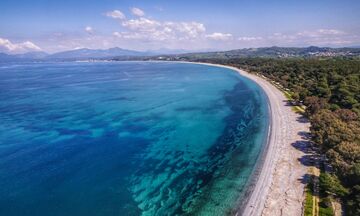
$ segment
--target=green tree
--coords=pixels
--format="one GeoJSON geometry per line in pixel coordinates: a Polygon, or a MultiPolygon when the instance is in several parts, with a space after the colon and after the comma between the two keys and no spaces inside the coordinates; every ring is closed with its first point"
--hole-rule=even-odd
{"type": "Polygon", "coordinates": [[[338,197],[342,197],[346,196],[349,192],[348,189],[347,189],[341,185],[340,180],[334,175],[329,174],[324,172],[323,171],[320,175],[319,180],[319,185],[321,192],[333,195],[338,197]]]}

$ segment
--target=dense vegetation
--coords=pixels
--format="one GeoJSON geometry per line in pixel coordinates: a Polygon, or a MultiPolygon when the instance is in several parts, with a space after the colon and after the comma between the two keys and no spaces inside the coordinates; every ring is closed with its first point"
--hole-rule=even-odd
{"type": "Polygon", "coordinates": [[[183,54],[177,56],[179,57],[202,58],[222,59],[251,57],[274,58],[303,57],[310,57],[331,56],[335,57],[344,56],[360,56],[360,48],[340,48],[318,47],[314,46],[306,47],[298,48],[300,47],[280,47],[272,46],[274,47],[249,48],[233,50],[216,52],[199,53],[183,54]]]}
{"type": "Polygon", "coordinates": [[[267,58],[238,58],[236,59],[196,59],[196,61],[204,61],[230,65],[261,74],[272,80],[277,82],[287,89],[292,92],[292,97],[297,103],[306,105],[306,114],[309,118],[311,123],[311,132],[313,141],[318,145],[321,152],[326,158],[323,163],[326,171],[321,174],[320,179],[320,192],[326,195],[342,199],[345,209],[347,215],[360,215],[360,113],[360,60],[357,58],[295,58],[291,59],[267,58]]]}
{"type": "Polygon", "coordinates": [[[310,178],[310,179],[306,187],[305,188],[305,195],[304,212],[304,216],[313,216],[313,211],[315,211],[314,206],[314,201],[313,197],[314,193],[313,189],[314,185],[313,182],[313,178],[310,178]]]}

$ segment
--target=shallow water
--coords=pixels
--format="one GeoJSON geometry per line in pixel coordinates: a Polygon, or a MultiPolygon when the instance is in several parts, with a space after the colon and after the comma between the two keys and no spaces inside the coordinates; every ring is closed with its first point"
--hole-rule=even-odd
{"type": "Polygon", "coordinates": [[[135,62],[119,62],[115,63],[62,63],[2,64],[0,68],[0,215],[35,215],[40,216],[87,215],[223,215],[231,212],[238,202],[263,147],[268,125],[267,103],[263,92],[257,85],[228,69],[194,64],[135,62]]]}

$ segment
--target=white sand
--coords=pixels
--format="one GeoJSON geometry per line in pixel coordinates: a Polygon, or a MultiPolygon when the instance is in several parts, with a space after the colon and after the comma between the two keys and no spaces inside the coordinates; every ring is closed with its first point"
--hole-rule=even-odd
{"type": "Polygon", "coordinates": [[[264,90],[268,97],[270,103],[271,113],[271,117],[270,134],[267,153],[265,153],[264,163],[262,167],[256,184],[245,208],[235,215],[258,216],[258,215],[269,216],[277,216],[281,215],[296,216],[301,216],[303,211],[302,206],[304,198],[304,185],[301,180],[307,172],[307,168],[299,162],[299,159],[306,154],[291,145],[298,141],[305,141],[299,133],[305,132],[309,132],[309,123],[299,121],[300,115],[291,110],[291,106],[287,106],[287,100],[282,92],[269,82],[261,77],[246,72],[229,66],[201,63],[199,64],[203,64],[228,68],[236,71],[242,75],[256,82],[264,90]]]}

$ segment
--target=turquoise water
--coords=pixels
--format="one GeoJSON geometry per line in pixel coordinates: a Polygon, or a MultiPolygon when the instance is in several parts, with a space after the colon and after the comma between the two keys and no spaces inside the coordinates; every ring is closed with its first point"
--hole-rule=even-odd
{"type": "Polygon", "coordinates": [[[257,85],[228,69],[194,64],[135,62],[120,62],[116,63],[38,63],[14,65],[0,64],[0,215],[17,216],[31,215],[42,216],[87,215],[223,215],[231,212],[239,202],[266,139],[268,123],[267,103],[263,92],[257,85]]]}

